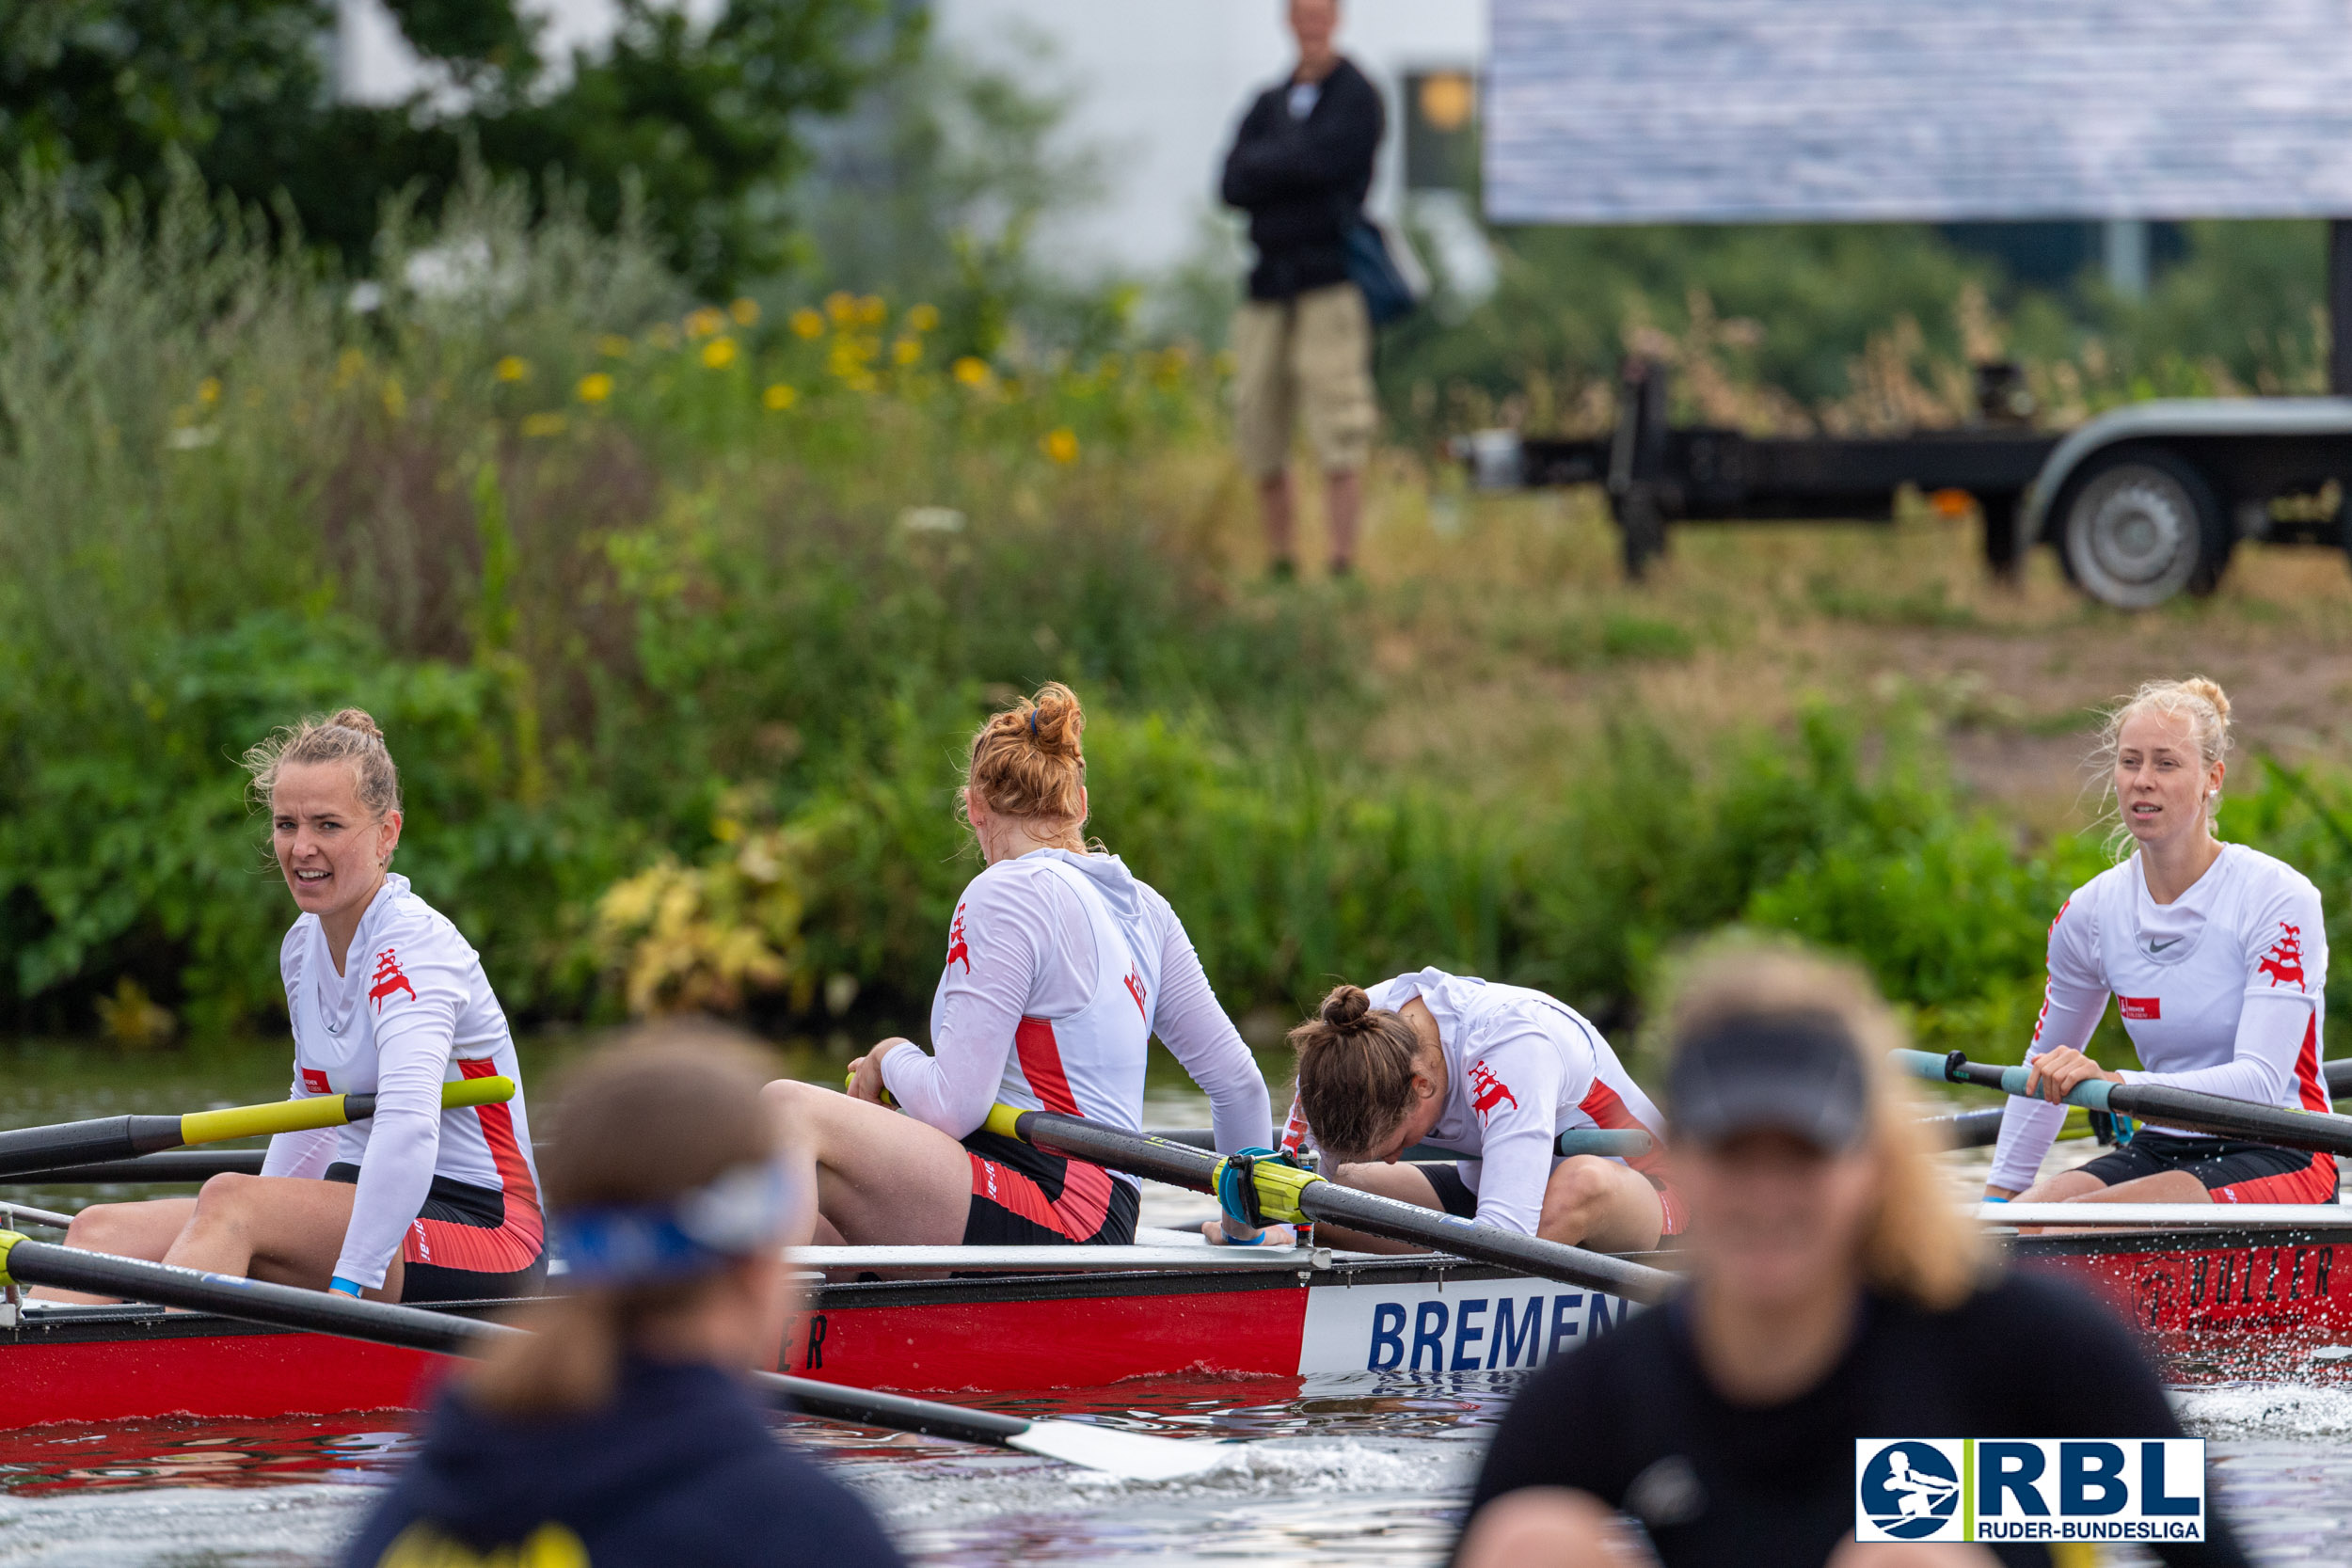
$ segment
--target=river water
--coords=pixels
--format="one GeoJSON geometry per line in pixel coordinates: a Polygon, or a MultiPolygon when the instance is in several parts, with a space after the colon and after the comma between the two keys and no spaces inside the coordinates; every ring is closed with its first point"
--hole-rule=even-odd
{"type": "MultiPolygon", "coordinates": [[[[1024,1413],[1074,1414],[1143,1431],[1231,1441],[1231,1461],[1201,1478],[1165,1485],[1117,1481],[1035,1459],[903,1437],[879,1438],[813,1423],[796,1424],[794,1438],[829,1460],[879,1510],[912,1560],[944,1565],[1111,1561],[1285,1565],[1434,1563],[1445,1551],[1486,1434],[1510,1395],[1510,1374],[1399,1375],[1364,1373],[1300,1380],[1137,1383],[1049,1402],[990,1402],[1024,1413]]],[[[261,1423],[162,1422],[0,1431],[0,1566],[281,1568],[326,1562],[410,1443],[398,1413],[261,1423]]],[[[2220,1497],[2265,1565],[2352,1561],[2352,1382],[2201,1383],[2175,1395],[2193,1432],[2209,1438],[2220,1497]]],[[[16,1071],[0,1087],[0,1126],[133,1109],[195,1108],[226,1091],[263,1099],[278,1091],[268,1069],[161,1064],[135,1083],[99,1089],[68,1069],[16,1071]]],[[[1214,1212],[1197,1195],[1149,1187],[1143,1223],[1178,1226],[1214,1212]]],[[[1205,1104],[1195,1096],[1156,1087],[1147,1119],[1156,1126],[1205,1125],[1205,1104]]],[[[70,1210],[88,1196],[0,1188],[0,1196],[70,1210]]]]}

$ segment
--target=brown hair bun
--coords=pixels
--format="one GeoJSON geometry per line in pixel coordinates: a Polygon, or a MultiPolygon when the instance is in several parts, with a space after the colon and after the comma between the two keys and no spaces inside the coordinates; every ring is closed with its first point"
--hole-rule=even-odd
{"type": "Polygon", "coordinates": [[[1343,983],[1330,990],[1318,1011],[1322,1022],[1343,1031],[1353,1032],[1371,1010],[1368,992],[1361,988],[1351,984],[1343,983]]]}

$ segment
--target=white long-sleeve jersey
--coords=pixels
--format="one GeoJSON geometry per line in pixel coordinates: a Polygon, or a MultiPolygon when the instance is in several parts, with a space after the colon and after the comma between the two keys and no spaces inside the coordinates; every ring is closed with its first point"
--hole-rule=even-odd
{"type": "MultiPolygon", "coordinates": [[[[2046,994],[2027,1059],[2059,1045],[2080,1050],[2090,1037],[2113,995],[2142,1068],[2122,1077],[2259,1103],[2326,1112],[2330,1103],[2320,1073],[2328,946],[2319,893],[2311,881],[2283,862],[2233,843],[2182,896],[2166,906],[2151,897],[2137,853],[2084,884],[2060,911],[2049,933],[2046,994]]],[[[2011,1191],[2030,1187],[2063,1119],[2065,1107],[2035,1098],[2011,1097],[2006,1109],[1990,1183],[2011,1191]]]]}
{"type": "MultiPolygon", "coordinates": [[[[1662,1175],[1663,1117],[1597,1030],[1575,1009],[1540,991],[1424,969],[1383,982],[1368,991],[1373,1008],[1395,1011],[1419,996],[1436,1020],[1447,1069],[1447,1097],[1441,1117],[1423,1141],[1434,1147],[1476,1158],[1456,1164],[1463,1182],[1478,1196],[1476,1220],[1530,1235],[1536,1233],[1549,1176],[1559,1161],[1554,1142],[1560,1132],[1581,1128],[1645,1129],[1655,1141],[1651,1152],[1624,1162],[1650,1176],[1662,1175]]],[[[1282,1145],[1291,1153],[1311,1146],[1312,1135],[1295,1099],[1282,1145]]]]}
{"type": "Polygon", "coordinates": [[[931,1018],[931,1053],[899,1048],[882,1058],[882,1081],[908,1114],[961,1140],[979,1128],[994,1101],[1028,1108],[1047,1105],[1041,1088],[1070,1097],[1083,1116],[1128,1130],[1141,1130],[1145,1042],[1155,1033],[1209,1097],[1217,1145],[1227,1150],[1267,1144],[1271,1128],[1269,1097],[1255,1061],[1218,1003],[1181,923],[1164,896],[1138,879],[1114,856],[1043,849],[985,868],[959,897],[931,1018]],[[1031,1063],[1057,1083],[1040,1085],[1024,1059],[1038,1051],[1015,1046],[1025,1023],[1075,1021],[1088,1012],[1104,974],[1090,895],[1128,949],[1123,977],[1141,1023],[1131,1038],[1084,1038],[1070,1026],[1045,1032],[1053,1060],[1031,1063]]]}
{"type": "MultiPolygon", "coordinates": [[[[389,875],[365,912],[338,974],[318,916],[303,913],[283,941],[280,961],[295,1044],[294,1099],[349,1092],[377,1095],[373,1117],[340,1127],[276,1136],[264,1160],[264,1175],[320,1178],[337,1162],[358,1167],[353,1211],[335,1274],[363,1286],[377,1287],[414,1227],[426,1249],[437,1227],[418,1218],[436,1176],[501,1194],[529,1243],[537,1242],[538,1192],[518,1063],[507,1022],[476,954],[452,923],[413,894],[405,876],[389,875]],[[439,1101],[443,1083],[496,1073],[516,1081],[516,1095],[505,1104],[443,1111],[439,1101]]],[[[501,1273],[520,1262],[451,1255],[476,1238],[445,1234],[439,1255],[419,1259],[501,1273]]]]}

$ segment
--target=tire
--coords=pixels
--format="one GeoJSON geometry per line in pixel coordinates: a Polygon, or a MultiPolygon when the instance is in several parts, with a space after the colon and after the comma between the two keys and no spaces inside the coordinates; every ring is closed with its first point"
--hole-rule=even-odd
{"type": "Polygon", "coordinates": [[[2090,596],[2119,610],[2144,610],[2163,603],[2183,591],[2209,594],[2217,581],[2232,545],[2227,518],[2209,481],[2194,467],[2170,450],[2153,446],[2118,448],[2090,460],[2067,483],[2055,512],[2058,548],[2068,576],[2090,596]]]}

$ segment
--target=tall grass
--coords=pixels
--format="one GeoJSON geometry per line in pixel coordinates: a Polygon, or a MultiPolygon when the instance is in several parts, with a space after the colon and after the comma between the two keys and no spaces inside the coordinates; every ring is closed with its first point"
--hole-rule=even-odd
{"type": "MultiPolygon", "coordinates": [[[[1739,921],[1859,953],[1933,1039],[2000,1056],[2023,1043],[2047,919],[2095,856],[2072,838],[2032,847],[1954,790],[1917,713],[1817,707],[1792,727],[1691,735],[1619,709],[1558,767],[1481,783],[1472,757],[1424,767],[1414,746],[1476,721],[1474,686],[1432,696],[1422,663],[1523,657],[1546,672],[1687,661],[1775,603],[1563,601],[1539,586],[1580,546],[1538,530],[1494,548],[1501,572],[1443,574],[1436,530],[1393,584],[1274,591],[1247,583],[1248,496],[1222,450],[1219,372],[1197,355],[1136,342],[1089,357],[948,356],[927,302],[841,293],[790,315],[690,298],[630,230],[601,238],[563,206],[533,226],[521,193],[477,182],[435,232],[389,223],[371,299],[184,182],[157,213],[114,212],[94,233],[40,183],[0,195],[0,1010],[18,1028],[82,1030],[126,979],[206,1036],[265,1023],[281,1005],[272,958],[289,914],[233,758],[274,725],[351,702],[378,715],[404,767],[408,816],[399,865],[482,949],[507,1006],[526,1022],[681,1004],[740,1007],[779,1031],[917,1023],[954,894],[976,867],[950,814],[961,746],[988,706],[1051,676],[1087,697],[1094,832],[1171,897],[1232,1010],[1281,1019],[1333,982],[1435,963],[1553,990],[1622,1032],[1677,942],[1739,921]]],[[[2231,805],[2229,822],[2352,895],[2342,782],[2280,775],[2231,805]]],[[[1434,505],[1410,470],[1379,475],[1381,506],[1434,505]]]]}

